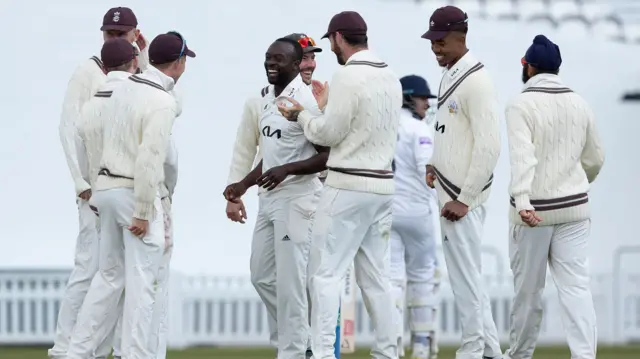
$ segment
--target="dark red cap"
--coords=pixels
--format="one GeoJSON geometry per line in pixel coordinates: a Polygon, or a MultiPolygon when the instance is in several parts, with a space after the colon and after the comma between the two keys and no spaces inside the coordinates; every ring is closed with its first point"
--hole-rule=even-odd
{"type": "Polygon", "coordinates": [[[328,38],[330,34],[337,32],[349,35],[367,35],[367,25],[365,21],[358,12],[352,11],[344,11],[333,16],[328,27],[327,31],[322,38],[328,38]]]}
{"type": "Polygon", "coordinates": [[[117,7],[111,9],[107,11],[103,18],[103,25],[100,30],[105,31],[114,30],[126,32],[136,28],[138,24],[137,19],[135,15],[131,9],[127,7],[117,7]]]}
{"type": "Polygon", "coordinates": [[[468,15],[460,9],[454,6],[445,6],[435,10],[430,18],[429,29],[426,33],[422,35],[422,38],[435,41],[440,40],[446,36],[449,32],[456,31],[465,31],[468,27],[468,15]]]}
{"type": "Polygon", "coordinates": [[[103,45],[101,52],[101,59],[105,68],[114,68],[125,64],[134,59],[137,51],[133,45],[126,40],[121,38],[114,38],[106,41],[103,45]]]}
{"type": "Polygon", "coordinates": [[[149,46],[149,60],[151,64],[165,64],[176,60],[183,56],[196,57],[195,53],[187,47],[186,41],[182,35],[174,31],[172,31],[165,34],[162,34],[155,37],[149,46]]]}

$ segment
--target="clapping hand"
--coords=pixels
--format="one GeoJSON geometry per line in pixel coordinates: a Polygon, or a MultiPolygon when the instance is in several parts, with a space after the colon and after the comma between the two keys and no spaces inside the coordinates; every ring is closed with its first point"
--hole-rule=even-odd
{"type": "Polygon", "coordinates": [[[296,122],[300,112],[304,110],[304,108],[299,102],[292,98],[288,97],[283,97],[282,99],[289,102],[293,106],[288,106],[284,103],[278,103],[278,110],[287,120],[296,122]]]}
{"type": "Polygon", "coordinates": [[[317,102],[319,110],[323,110],[326,106],[328,101],[329,86],[328,82],[324,82],[324,84],[317,80],[312,80],[312,92],[317,102]]]}

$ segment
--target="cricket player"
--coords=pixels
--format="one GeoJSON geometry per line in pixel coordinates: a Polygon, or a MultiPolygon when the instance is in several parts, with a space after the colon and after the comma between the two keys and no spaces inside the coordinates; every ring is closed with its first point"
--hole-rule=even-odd
{"type": "Polygon", "coordinates": [[[429,107],[428,100],[435,97],[431,93],[426,80],[416,75],[411,75],[400,78],[403,94],[403,106],[398,129],[398,139],[393,165],[394,171],[395,193],[393,204],[393,218],[390,237],[391,259],[391,280],[396,306],[396,319],[399,353],[402,353],[404,328],[404,309],[406,304],[409,310],[409,327],[411,332],[412,352],[412,359],[429,359],[431,355],[431,338],[436,326],[435,313],[437,305],[434,278],[436,267],[436,238],[440,237],[439,226],[434,225],[439,219],[436,191],[426,185],[426,166],[433,152],[433,130],[423,120],[429,107]]]}
{"type": "MultiPolygon", "coordinates": [[[[264,88],[260,97],[256,96],[250,98],[245,102],[241,121],[238,127],[232,158],[230,171],[227,184],[235,183],[240,181],[260,162],[261,156],[259,148],[260,140],[260,129],[258,124],[262,109],[261,107],[262,99],[269,86],[264,88]]],[[[315,54],[323,51],[321,48],[316,46],[314,39],[303,33],[293,33],[284,37],[297,41],[303,48],[303,58],[300,64],[300,73],[302,80],[306,85],[311,86],[313,79],[313,74],[316,68],[315,54]]],[[[228,218],[233,221],[243,223],[246,218],[246,210],[242,201],[238,200],[237,202],[227,201],[226,213],[228,218]]]]}
{"type": "Polygon", "coordinates": [[[604,164],[604,153],[591,108],[583,98],[569,89],[558,75],[562,60],[559,47],[543,35],[537,35],[522,60],[524,89],[507,106],[506,113],[511,169],[509,251],[515,291],[511,314],[510,346],[504,357],[511,359],[529,359],[533,356],[543,315],[542,295],[545,285],[547,264],[552,273],[561,306],[561,316],[572,358],[595,359],[597,342],[596,318],[591,291],[587,249],[591,220],[588,192],[590,185],[596,178],[604,164]]]}
{"type": "Polygon", "coordinates": [[[149,46],[149,58],[152,65],[143,73],[131,77],[114,91],[105,113],[111,121],[102,121],[103,148],[95,191],[91,200],[99,210],[101,231],[99,271],[92,282],[73,332],[68,355],[68,359],[85,359],[91,354],[82,350],[93,336],[103,336],[108,318],[116,310],[122,292],[126,289],[123,314],[121,354],[123,358],[147,358],[151,357],[150,336],[158,328],[152,328],[152,314],[155,297],[155,284],[165,245],[164,221],[159,188],[164,179],[164,164],[172,125],[178,113],[178,105],[170,92],[185,70],[187,56],[195,58],[195,53],[189,49],[184,38],[178,32],[170,32],[156,37],[149,46]]]}
{"type": "MultiPolygon", "coordinates": [[[[93,277],[98,269],[98,231],[96,227],[96,216],[90,208],[88,202],[92,194],[87,162],[78,158],[78,145],[77,123],[83,106],[105,81],[106,77],[103,63],[99,57],[93,56],[77,67],[69,81],[65,96],[59,128],[59,134],[69,169],[74,183],[79,216],[79,233],[77,238],[74,259],[74,267],[68,280],[66,291],[60,304],[53,347],[48,351],[48,356],[53,359],[64,358],[66,354],[70,337],[80,309],[93,277]]],[[[122,38],[135,45],[141,55],[137,59],[138,66],[144,70],[148,64],[146,40],[137,27],[137,18],[131,9],[124,7],[117,7],[108,10],[104,15],[101,30],[105,41],[117,38],[122,38]]]]}
{"type": "MultiPolygon", "coordinates": [[[[261,135],[260,120],[262,109],[262,98],[269,93],[269,85],[261,90],[262,97],[252,97],[245,102],[243,114],[238,129],[232,157],[232,162],[228,179],[228,184],[239,182],[261,161],[260,148],[262,139],[261,135]]],[[[303,47],[303,58],[299,65],[301,78],[305,85],[312,86],[312,81],[315,86],[325,86],[312,78],[316,67],[315,55],[323,50],[315,44],[314,39],[303,33],[293,33],[284,37],[298,42],[303,47]]],[[[262,287],[265,293],[270,293],[271,302],[275,302],[276,290],[276,281],[275,266],[266,267],[262,266],[264,270],[251,272],[253,285],[262,287]]],[[[237,202],[227,201],[226,213],[228,218],[235,222],[245,223],[246,213],[242,199],[237,199],[237,202]]],[[[277,332],[276,319],[275,306],[268,307],[268,322],[270,334],[270,344],[277,349],[277,332]]],[[[252,252],[257,254],[251,258],[255,260],[263,260],[270,263],[275,263],[275,252],[267,250],[260,255],[257,249],[252,252]]],[[[307,349],[307,358],[312,355],[310,347],[307,349]]],[[[266,191],[261,186],[259,192],[266,191]]]]}
{"type": "Polygon", "coordinates": [[[312,244],[309,256],[309,281],[312,313],[311,320],[312,343],[314,357],[320,359],[334,358],[335,328],[337,323],[341,289],[349,267],[354,261],[356,281],[361,289],[376,335],[372,358],[397,358],[397,340],[394,324],[394,306],[389,277],[389,238],[394,187],[392,167],[402,100],[402,91],[398,78],[388,66],[368,49],[367,25],[358,12],[345,11],[333,17],[323,38],[329,38],[332,49],[342,67],[333,76],[330,89],[325,88],[324,95],[327,99],[323,115],[317,116],[298,101],[290,99],[292,106],[279,105],[279,109],[288,120],[298,122],[304,130],[305,136],[313,143],[331,148],[327,166],[329,170],[312,227],[312,244]]]}
{"type": "Polygon", "coordinates": [[[275,313],[278,337],[278,359],[302,358],[306,355],[309,341],[309,326],[307,288],[307,262],[310,243],[308,233],[312,216],[315,211],[321,186],[317,173],[325,169],[329,149],[314,145],[305,138],[302,127],[297,124],[291,125],[278,111],[277,105],[284,96],[296,98],[318,114],[317,104],[310,88],[301,79],[299,65],[303,56],[303,47],[295,40],[282,37],[273,43],[266,52],[264,65],[270,85],[262,103],[262,113],[260,118],[262,153],[263,157],[259,165],[240,182],[229,185],[224,192],[225,199],[233,201],[243,195],[247,189],[256,184],[267,190],[260,193],[260,205],[252,245],[251,267],[252,279],[265,272],[274,272],[276,292],[272,293],[270,287],[254,282],[255,288],[270,312],[275,313]]]}
{"type": "Polygon", "coordinates": [[[430,18],[429,29],[422,37],[431,41],[431,46],[439,65],[445,69],[440,86],[437,107],[433,155],[427,170],[428,184],[436,187],[441,208],[441,226],[443,238],[443,249],[451,286],[460,316],[462,335],[461,345],[456,354],[456,359],[475,359],[500,357],[501,353],[495,324],[492,317],[489,298],[484,289],[481,265],[481,244],[486,212],[485,203],[489,196],[494,171],[500,152],[500,128],[496,92],[488,73],[469,51],[466,46],[466,36],[468,29],[468,17],[462,10],[452,5],[436,9],[430,18]]]}

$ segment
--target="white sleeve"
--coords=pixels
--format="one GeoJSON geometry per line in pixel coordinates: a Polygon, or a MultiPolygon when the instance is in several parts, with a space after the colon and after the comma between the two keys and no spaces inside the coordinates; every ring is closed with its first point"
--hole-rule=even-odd
{"type": "Polygon", "coordinates": [[[169,144],[167,150],[167,155],[164,164],[164,183],[168,191],[169,197],[173,197],[177,183],[178,175],[178,153],[172,135],[169,139],[169,144]]]}
{"type": "Polygon", "coordinates": [[[416,129],[414,141],[414,151],[416,164],[417,168],[421,171],[426,171],[426,166],[429,162],[433,154],[433,138],[431,132],[426,124],[421,122],[416,129]]]}
{"type": "Polygon", "coordinates": [[[78,141],[77,125],[83,105],[88,101],[93,94],[91,92],[93,88],[92,83],[93,75],[86,64],[77,68],[70,80],[65,94],[62,113],[58,129],[60,138],[66,159],[74,184],[76,196],[92,187],[83,177],[78,160],[78,150],[75,148],[78,141]]]}
{"type": "Polygon", "coordinates": [[[260,132],[259,123],[261,98],[251,98],[245,102],[241,120],[239,125],[237,131],[228,178],[228,184],[235,183],[241,181],[253,168],[254,161],[258,150],[260,132]]]}
{"type": "Polygon", "coordinates": [[[533,144],[531,119],[519,106],[512,104],[507,107],[505,113],[510,157],[511,177],[509,192],[514,199],[515,205],[517,211],[534,209],[530,202],[531,187],[535,173],[535,169],[538,162],[535,153],[535,148],[533,144]]]}
{"type": "Polygon", "coordinates": [[[349,76],[349,71],[343,68],[337,71],[333,77],[329,91],[329,96],[327,105],[322,115],[314,116],[311,111],[302,111],[298,117],[298,121],[303,127],[306,138],[311,142],[317,145],[331,147],[338,145],[347,135],[351,127],[351,123],[357,113],[358,105],[358,95],[353,83],[349,76]]]}
{"type": "Polygon", "coordinates": [[[592,183],[598,175],[604,163],[604,150],[597,130],[595,124],[595,119],[593,114],[590,110],[588,115],[589,119],[586,136],[586,142],[581,155],[581,164],[587,176],[589,183],[592,183]]]}

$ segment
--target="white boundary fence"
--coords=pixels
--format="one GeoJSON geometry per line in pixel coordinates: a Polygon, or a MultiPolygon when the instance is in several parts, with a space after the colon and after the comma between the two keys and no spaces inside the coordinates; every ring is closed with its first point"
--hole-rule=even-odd
{"type": "MultiPolygon", "coordinates": [[[[173,272],[171,280],[169,346],[173,348],[183,348],[199,345],[226,346],[268,346],[268,333],[266,311],[248,279],[242,277],[188,276],[173,272]]],[[[30,345],[51,343],[54,334],[57,314],[69,272],[65,270],[12,270],[0,270],[0,345],[30,345]]],[[[591,280],[598,321],[600,343],[619,344],[640,340],[640,268],[632,272],[622,272],[617,266],[613,273],[594,275],[591,280]]],[[[508,338],[509,314],[511,305],[512,289],[511,279],[505,275],[486,276],[486,283],[500,337],[505,342],[508,338]]],[[[559,312],[559,306],[552,280],[548,280],[544,298],[545,311],[539,342],[546,344],[564,343],[564,338],[559,312]]],[[[439,320],[442,344],[458,344],[460,333],[458,315],[448,283],[444,281],[441,292],[442,299],[439,320]]],[[[368,345],[374,341],[371,325],[362,301],[359,295],[356,310],[356,346],[368,345]]],[[[620,263],[621,258],[636,251],[640,255],[640,248],[622,248],[617,255],[614,263],[620,263]]]]}

